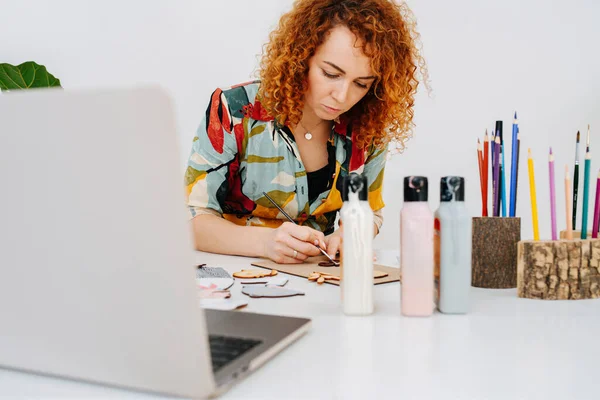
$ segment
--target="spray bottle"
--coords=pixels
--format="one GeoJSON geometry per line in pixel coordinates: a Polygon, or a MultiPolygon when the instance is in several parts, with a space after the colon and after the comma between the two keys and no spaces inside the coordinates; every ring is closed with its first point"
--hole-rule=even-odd
{"type": "Polygon", "coordinates": [[[468,312],[469,304],[469,296],[471,284],[471,229],[472,223],[464,202],[465,184],[464,178],[455,176],[442,177],[440,184],[440,205],[435,214],[435,241],[436,301],[438,309],[444,313],[453,313],[462,314],[468,312]]]}
{"type": "Polygon", "coordinates": [[[428,182],[426,177],[416,176],[410,176],[404,178],[404,202],[400,217],[401,233],[400,247],[401,255],[401,313],[406,316],[429,316],[433,313],[434,303],[434,254],[433,239],[434,219],[433,214],[428,205],[428,182]]]}
{"type": "Polygon", "coordinates": [[[373,213],[368,202],[368,187],[367,178],[356,173],[350,173],[344,180],[342,194],[343,205],[340,212],[340,216],[343,224],[342,280],[341,278],[341,287],[343,308],[345,315],[367,315],[373,313],[373,256],[372,245],[374,230],[374,224],[373,213]]]}

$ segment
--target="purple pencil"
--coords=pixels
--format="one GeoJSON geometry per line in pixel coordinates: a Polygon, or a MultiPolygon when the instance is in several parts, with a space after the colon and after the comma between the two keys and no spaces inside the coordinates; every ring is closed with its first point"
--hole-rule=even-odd
{"type": "Polygon", "coordinates": [[[495,146],[495,136],[493,130],[491,136],[489,143],[490,148],[489,152],[490,156],[489,160],[491,172],[489,182],[491,182],[490,188],[491,194],[492,203],[491,207],[492,209],[488,216],[495,217],[495,198],[496,200],[495,191],[495,150],[494,152],[495,146]]]}
{"type": "Polygon", "coordinates": [[[554,156],[552,151],[552,147],[550,147],[549,154],[549,166],[550,188],[550,194],[551,216],[552,240],[558,240],[557,234],[556,215],[556,207],[555,184],[554,161],[554,156]]]}
{"type": "Polygon", "coordinates": [[[592,238],[598,238],[598,232],[600,225],[600,170],[599,172],[596,185],[595,211],[594,212],[592,238]]]}
{"type": "MultiPolygon", "coordinates": [[[[500,137],[496,135],[495,139],[494,152],[493,156],[494,160],[494,171],[493,169],[494,177],[494,193],[497,194],[499,189],[499,173],[500,167],[499,169],[500,145],[500,137]]],[[[493,199],[494,203],[494,212],[493,216],[499,216],[499,208],[500,210],[498,198],[496,194],[493,199]]]]}

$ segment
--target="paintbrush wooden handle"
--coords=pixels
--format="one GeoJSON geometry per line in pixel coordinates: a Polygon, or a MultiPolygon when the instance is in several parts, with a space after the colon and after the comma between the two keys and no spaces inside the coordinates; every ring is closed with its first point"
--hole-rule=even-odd
{"type": "MultiPolygon", "coordinates": [[[[263,194],[288,220],[298,226],[297,222],[292,219],[266,192],[263,192],[263,194]]],[[[333,264],[337,266],[339,265],[333,258],[329,256],[325,250],[324,250],[319,246],[315,245],[323,255],[327,257],[333,264]]]]}

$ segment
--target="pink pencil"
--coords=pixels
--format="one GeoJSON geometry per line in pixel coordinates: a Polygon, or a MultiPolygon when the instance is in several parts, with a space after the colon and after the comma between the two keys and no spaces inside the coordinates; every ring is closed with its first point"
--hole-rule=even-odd
{"type": "Polygon", "coordinates": [[[554,156],[552,151],[552,147],[550,147],[549,154],[549,165],[550,187],[550,192],[551,214],[552,240],[558,240],[557,234],[556,215],[555,185],[554,162],[554,156]]]}
{"type": "Polygon", "coordinates": [[[600,170],[598,176],[597,181],[597,185],[595,203],[595,209],[594,214],[593,225],[592,238],[598,238],[598,233],[600,221],[600,170]]]}

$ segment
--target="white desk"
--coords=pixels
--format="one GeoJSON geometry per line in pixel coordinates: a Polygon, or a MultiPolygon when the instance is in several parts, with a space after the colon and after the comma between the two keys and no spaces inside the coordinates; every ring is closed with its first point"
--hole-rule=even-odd
{"type": "MultiPolygon", "coordinates": [[[[600,399],[600,300],[560,301],[537,301],[516,298],[516,289],[502,290],[472,289],[472,311],[468,315],[454,316],[437,313],[431,318],[407,318],[400,315],[400,290],[398,282],[375,286],[376,313],[369,317],[345,317],[341,311],[339,286],[310,284],[306,279],[290,276],[287,286],[305,291],[305,296],[276,299],[250,299],[246,311],[299,316],[312,318],[313,326],[310,332],[220,398],[225,400],[244,399],[437,399],[600,399]]],[[[98,399],[156,399],[162,397],[10,371],[0,369],[0,398],[23,399],[75,398],[98,399]]],[[[198,253],[197,261],[213,266],[221,266],[231,272],[249,266],[250,259],[198,253]]],[[[237,282],[232,289],[232,297],[241,297],[240,286],[237,282]]],[[[392,264],[396,259],[388,253],[385,261],[380,257],[381,263],[392,264]]]]}

